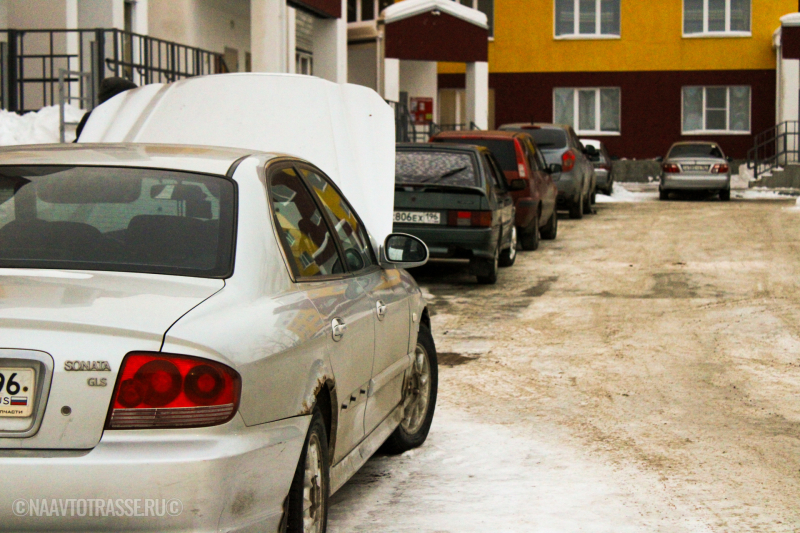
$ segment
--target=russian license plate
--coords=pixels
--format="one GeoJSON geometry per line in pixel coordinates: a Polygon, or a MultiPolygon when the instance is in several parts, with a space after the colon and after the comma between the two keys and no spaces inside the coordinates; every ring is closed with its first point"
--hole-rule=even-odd
{"type": "Polygon", "coordinates": [[[686,171],[698,171],[703,172],[708,171],[709,167],[708,165],[682,165],[683,170],[686,171]]]}
{"type": "Polygon", "coordinates": [[[0,367],[0,417],[27,417],[31,415],[33,408],[35,381],[35,372],[32,368],[14,367],[0,367]]]}
{"type": "Polygon", "coordinates": [[[417,212],[395,211],[394,214],[394,222],[405,223],[430,224],[440,224],[441,216],[439,212],[417,212]]]}

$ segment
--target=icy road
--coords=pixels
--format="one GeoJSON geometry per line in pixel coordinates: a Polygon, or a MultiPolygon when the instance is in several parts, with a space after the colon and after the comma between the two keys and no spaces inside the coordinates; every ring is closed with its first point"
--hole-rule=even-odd
{"type": "Polygon", "coordinates": [[[729,204],[715,200],[657,202],[651,192],[609,203],[597,203],[598,214],[577,222],[561,218],[558,240],[520,255],[514,268],[503,269],[497,286],[476,286],[462,265],[436,263],[413,272],[427,292],[434,312],[433,327],[440,359],[440,399],[430,436],[424,447],[398,457],[376,455],[332,500],[330,532],[361,532],[797,532],[800,524],[800,209],[777,196],[739,194],[729,204]]]}

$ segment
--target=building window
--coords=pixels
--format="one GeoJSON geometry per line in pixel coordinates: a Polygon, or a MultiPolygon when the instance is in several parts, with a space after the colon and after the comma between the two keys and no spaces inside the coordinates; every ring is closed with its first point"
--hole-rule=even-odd
{"type": "Polygon", "coordinates": [[[619,88],[555,88],[554,93],[554,123],[571,125],[578,134],[620,134],[621,92],[619,88]]]}
{"type": "Polygon", "coordinates": [[[732,86],[728,87],[683,87],[683,134],[722,133],[750,133],[751,88],[747,86],[732,86]]]}
{"type": "Polygon", "coordinates": [[[620,37],[620,0],[555,0],[555,37],[599,38],[604,37],[620,37]]]}
{"type": "Polygon", "coordinates": [[[347,14],[349,23],[375,20],[384,9],[394,3],[394,0],[348,0],[347,7],[347,14]]]}
{"type": "Polygon", "coordinates": [[[487,16],[487,22],[489,29],[489,36],[494,37],[493,29],[494,13],[494,0],[455,0],[468,7],[479,10],[487,16]]]}
{"type": "Polygon", "coordinates": [[[688,36],[719,35],[749,36],[751,31],[751,0],[684,0],[684,35],[688,36]]]}

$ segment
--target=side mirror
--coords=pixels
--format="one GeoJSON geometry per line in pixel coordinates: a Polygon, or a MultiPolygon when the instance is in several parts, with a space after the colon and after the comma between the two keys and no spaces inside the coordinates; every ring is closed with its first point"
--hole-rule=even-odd
{"type": "Polygon", "coordinates": [[[424,265],[429,260],[429,252],[425,243],[420,239],[411,235],[399,233],[389,234],[380,249],[380,262],[382,267],[389,268],[411,268],[424,265]]]}
{"type": "Polygon", "coordinates": [[[727,158],[726,156],[726,160],[730,163],[733,163],[734,159],[732,157],[728,156],[727,158]]]}
{"type": "Polygon", "coordinates": [[[663,162],[664,158],[661,156],[659,156],[655,158],[655,161],[660,163],[663,162]]]}
{"type": "Polygon", "coordinates": [[[515,179],[510,181],[508,188],[509,191],[519,191],[527,189],[527,180],[523,179],[515,179]]]}
{"type": "Polygon", "coordinates": [[[550,164],[547,168],[547,172],[551,174],[558,174],[562,172],[563,168],[561,164],[550,164]]]}
{"type": "Polygon", "coordinates": [[[592,145],[586,145],[585,148],[585,153],[588,155],[593,156],[598,154],[598,152],[596,148],[592,145]]]}

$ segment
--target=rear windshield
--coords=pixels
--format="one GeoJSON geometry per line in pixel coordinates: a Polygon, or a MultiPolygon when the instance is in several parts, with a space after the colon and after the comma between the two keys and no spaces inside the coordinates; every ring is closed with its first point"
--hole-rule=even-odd
{"type": "Polygon", "coordinates": [[[518,171],[517,156],[513,139],[504,140],[492,139],[474,139],[448,138],[442,142],[482,146],[488,148],[494,155],[501,167],[502,171],[518,171]]]}
{"type": "Polygon", "coordinates": [[[567,144],[567,135],[565,131],[560,129],[525,129],[525,132],[531,135],[540,150],[553,150],[566,148],[567,144]]]}
{"type": "Polygon", "coordinates": [[[201,277],[223,277],[229,274],[232,264],[234,201],[234,185],[224,178],[173,171],[128,168],[44,166],[18,167],[0,167],[0,267],[78,269],[181,275],[201,277]]]}
{"type": "Polygon", "coordinates": [[[398,151],[396,155],[396,184],[430,184],[473,187],[480,185],[475,170],[474,159],[470,153],[422,151],[398,151]]]}
{"type": "Polygon", "coordinates": [[[672,147],[667,158],[686,157],[711,157],[722,158],[723,156],[722,151],[716,145],[710,144],[687,144],[683,145],[677,145],[672,147]]]}

